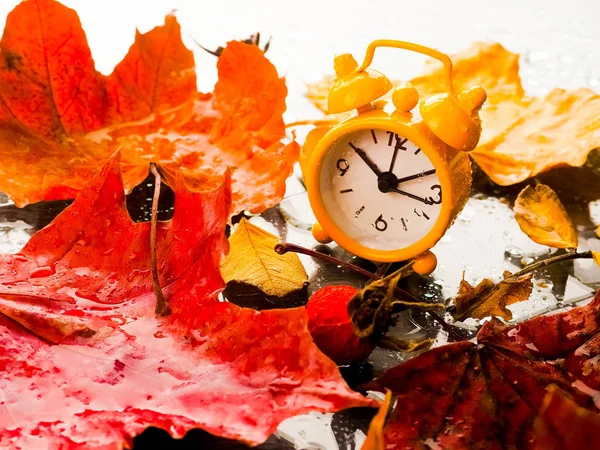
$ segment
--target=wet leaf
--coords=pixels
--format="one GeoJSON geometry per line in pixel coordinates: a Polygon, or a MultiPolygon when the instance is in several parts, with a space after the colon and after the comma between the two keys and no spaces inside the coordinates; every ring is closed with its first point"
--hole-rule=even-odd
{"type": "Polygon", "coordinates": [[[400,295],[396,290],[399,280],[413,274],[411,262],[386,277],[373,281],[355,295],[348,304],[348,310],[353,326],[355,334],[362,338],[369,338],[377,342],[387,331],[393,323],[392,315],[396,305],[430,310],[442,307],[442,304],[422,302],[416,299],[400,295]]]}
{"type": "Polygon", "coordinates": [[[258,287],[268,295],[278,296],[282,297],[292,292],[302,289],[308,277],[304,268],[297,254],[290,252],[280,255],[274,251],[274,247],[279,241],[278,237],[254,225],[244,218],[239,224],[230,238],[230,253],[223,261],[221,265],[221,272],[225,282],[234,281],[241,282],[258,287]]]}
{"type": "Polygon", "coordinates": [[[534,422],[535,449],[544,450],[574,450],[600,448],[600,414],[579,406],[556,386],[550,385],[540,411],[534,422]]]}
{"type": "Polygon", "coordinates": [[[452,314],[455,321],[462,321],[468,318],[482,319],[491,316],[501,317],[507,320],[512,320],[512,312],[505,307],[518,302],[527,300],[532,292],[533,285],[531,279],[532,275],[529,274],[514,278],[509,271],[505,271],[503,280],[498,283],[494,283],[491,279],[487,278],[483,279],[477,286],[473,287],[468,282],[463,279],[460,284],[458,294],[453,300],[456,307],[452,314]]]}
{"type": "Polygon", "coordinates": [[[169,183],[175,183],[176,173],[181,173],[190,188],[206,190],[220,186],[227,168],[231,169],[234,212],[245,210],[260,212],[281,200],[285,191],[285,181],[299,155],[299,146],[294,142],[284,145],[285,127],[282,119],[287,91],[284,80],[256,45],[230,41],[217,62],[219,78],[213,93],[203,94],[197,91],[193,54],[181,41],[180,25],[173,15],[166,16],[165,24],[144,34],[136,33],[135,42],[108,78],[97,72],[79,18],[74,11],[53,0],[28,0],[19,4],[8,16],[0,48],[0,189],[12,197],[18,206],[45,200],[73,198],[117,149],[121,151],[125,184],[128,191],[147,177],[149,161],[159,164],[169,183]]]}
{"type": "Polygon", "coordinates": [[[127,213],[119,159],[114,157],[51,224],[34,235],[20,253],[0,256],[0,383],[3,392],[0,413],[0,448],[21,449],[44,448],[108,450],[130,447],[133,438],[149,426],[162,428],[178,439],[192,428],[201,428],[213,434],[254,444],[264,441],[284,418],[312,411],[332,411],[355,406],[368,406],[372,402],[346,387],[335,364],[316,348],[307,328],[307,316],[304,308],[256,311],[218,300],[224,285],[218,266],[228,246],[225,234],[231,203],[229,181],[214,191],[199,193],[189,191],[179,177],[172,186],[175,198],[173,220],[157,223],[157,250],[159,279],[172,313],[161,318],[154,314],[155,299],[152,292],[149,222],[134,223],[127,213]]]}
{"type": "Polygon", "coordinates": [[[381,404],[377,413],[371,422],[366,439],[361,448],[361,450],[385,450],[385,443],[383,435],[383,431],[390,408],[390,404],[392,400],[392,393],[388,390],[385,395],[385,397],[381,404]]]}
{"type": "Polygon", "coordinates": [[[540,244],[558,248],[576,248],[578,244],[577,233],[561,202],[554,191],[546,185],[539,184],[534,187],[527,186],[519,193],[514,206],[515,217],[521,229],[525,233],[534,241],[540,244]]]}
{"type": "Polygon", "coordinates": [[[578,405],[594,414],[599,413],[594,404],[600,385],[600,294],[591,303],[562,313],[534,318],[510,327],[497,319],[486,322],[477,335],[477,343],[465,341],[438,347],[386,371],[374,381],[363,386],[364,389],[383,391],[389,389],[397,399],[396,408],[384,429],[384,436],[387,450],[431,447],[458,450],[478,448],[494,449],[513,448],[528,448],[535,439],[534,420],[544,403],[548,386],[555,385],[578,405]]]}
{"type": "MultiPolygon", "coordinates": [[[[518,183],[552,168],[569,165],[578,167],[584,164],[590,151],[600,147],[600,96],[586,88],[569,91],[554,88],[545,98],[530,97],[525,95],[519,75],[519,55],[509,52],[499,44],[475,42],[470,48],[451,56],[454,66],[455,86],[458,90],[475,85],[484,86],[488,95],[486,102],[480,112],[483,132],[478,146],[470,155],[492,180],[501,185],[510,185],[518,183]]],[[[441,66],[433,61],[424,75],[410,81],[419,91],[421,97],[443,91],[441,66]]]]}

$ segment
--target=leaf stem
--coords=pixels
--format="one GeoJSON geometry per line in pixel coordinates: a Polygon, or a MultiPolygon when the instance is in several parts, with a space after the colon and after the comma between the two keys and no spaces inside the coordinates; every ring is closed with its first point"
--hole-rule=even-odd
{"type": "Polygon", "coordinates": [[[562,262],[569,260],[579,259],[586,258],[592,258],[593,256],[591,251],[581,252],[582,253],[572,252],[566,253],[548,258],[529,265],[524,268],[518,272],[511,275],[511,278],[518,278],[524,275],[539,269],[555,263],[562,262]]]}
{"type": "Polygon", "coordinates": [[[323,253],[294,244],[283,242],[279,242],[274,248],[275,252],[282,255],[290,251],[296,253],[303,254],[329,262],[333,264],[344,266],[373,280],[379,279],[380,278],[371,272],[364,269],[353,264],[323,253]]]}
{"type": "Polygon", "coordinates": [[[156,249],[156,238],[158,207],[158,203],[160,194],[161,180],[161,176],[154,163],[150,163],[150,169],[155,178],[155,181],[151,213],[151,233],[150,237],[151,257],[152,283],[156,301],[155,314],[158,316],[166,316],[170,314],[170,308],[167,302],[161,287],[158,274],[158,269],[156,249]]]}
{"type": "MultiPolygon", "coordinates": [[[[274,249],[279,254],[284,254],[290,251],[297,253],[304,254],[309,256],[327,261],[334,264],[343,266],[363,275],[373,280],[378,280],[382,277],[355,265],[326,254],[294,244],[282,242],[276,245],[274,249]]],[[[433,311],[428,310],[427,312],[441,327],[445,331],[457,341],[461,341],[466,339],[456,331],[452,325],[447,322],[439,315],[433,311]]],[[[397,294],[405,297],[416,303],[421,303],[421,301],[408,292],[396,286],[395,291],[397,294]]]]}

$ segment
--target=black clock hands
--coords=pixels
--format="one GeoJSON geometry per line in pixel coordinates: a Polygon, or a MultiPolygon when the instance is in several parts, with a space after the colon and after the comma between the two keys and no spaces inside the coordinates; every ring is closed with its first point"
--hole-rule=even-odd
{"type": "MultiPolygon", "coordinates": [[[[429,205],[441,203],[441,190],[440,188],[439,200],[435,200],[431,197],[425,198],[415,195],[397,188],[400,183],[424,177],[436,173],[435,169],[425,171],[399,179],[391,171],[382,172],[376,164],[369,157],[365,151],[360,148],[356,147],[353,143],[349,142],[348,144],[373,172],[377,175],[378,188],[381,193],[394,192],[424,203],[425,205],[429,205]]],[[[393,168],[399,147],[397,146],[394,153],[391,164],[393,168]]],[[[434,187],[438,188],[440,186],[437,185],[434,187]]]]}
{"type": "Polygon", "coordinates": [[[400,190],[396,188],[391,188],[390,190],[391,192],[395,192],[421,202],[427,205],[430,205],[434,203],[429,200],[430,199],[423,198],[410,193],[405,191],[400,190]]]}
{"type": "Polygon", "coordinates": [[[398,179],[398,184],[400,183],[409,181],[423,177],[437,173],[435,169],[431,169],[431,170],[420,172],[422,173],[415,174],[398,179]]]}
{"type": "Polygon", "coordinates": [[[377,166],[368,156],[363,150],[357,147],[350,142],[349,145],[369,167],[378,177],[380,176],[382,172],[380,170],[377,166]]]}

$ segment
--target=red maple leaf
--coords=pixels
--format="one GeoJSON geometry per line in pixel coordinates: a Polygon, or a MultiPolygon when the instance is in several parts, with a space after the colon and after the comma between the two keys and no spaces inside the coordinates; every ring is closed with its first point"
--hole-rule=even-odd
{"type": "Polygon", "coordinates": [[[92,449],[120,448],[123,442],[131,446],[132,438],[151,425],[163,428],[177,438],[191,428],[200,427],[214,434],[255,444],[264,440],[284,418],[312,410],[330,411],[372,403],[346,386],[335,364],[316,348],[307,329],[307,318],[304,308],[260,312],[219,301],[218,295],[224,286],[218,263],[228,247],[224,232],[230,209],[229,181],[212,192],[190,193],[178,177],[172,187],[176,195],[173,220],[159,223],[157,233],[157,252],[160,281],[173,313],[166,317],[155,317],[150,264],[149,223],[133,223],[126,210],[118,157],[112,159],[49,226],[34,235],[20,253],[0,257],[0,448],[74,449],[83,444],[92,449]]]}
{"type": "Polygon", "coordinates": [[[213,189],[222,183],[225,170],[231,168],[234,211],[259,212],[279,202],[285,191],[285,183],[299,154],[299,146],[294,142],[285,146],[280,140],[286,135],[282,118],[287,90],[284,81],[257,46],[236,42],[229,42],[218,61],[219,80],[213,94],[198,94],[193,54],[182,44],[179,25],[174,16],[167,16],[165,24],[145,34],[138,33],[127,55],[108,78],[97,72],[77,13],[53,0],[25,0],[8,15],[0,49],[0,189],[12,197],[18,206],[43,200],[73,198],[89,179],[100,170],[115,150],[120,149],[125,187],[130,190],[147,176],[149,160],[160,164],[168,179],[173,182],[178,171],[182,174],[187,184],[195,188],[213,189]]]}
{"type": "MultiPolygon", "coordinates": [[[[600,294],[588,305],[555,315],[538,317],[513,326],[507,326],[497,319],[487,322],[477,335],[477,343],[461,342],[439,347],[387,371],[366,387],[373,389],[390,389],[397,397],[396,411],[384,429],[386,449],[477,449],[540,448],[536,439],[543,431],[534,431],[533,425],[543,403],[548,386],[554,385],[570,398],[596,415],[599,406],[600,374],[600,294]]],[[[551,410],[544,415],[544,420],[556,420],[556,411],[551,410]]],[[[600,443],[600,430],[589,431],[600,443]]]]}

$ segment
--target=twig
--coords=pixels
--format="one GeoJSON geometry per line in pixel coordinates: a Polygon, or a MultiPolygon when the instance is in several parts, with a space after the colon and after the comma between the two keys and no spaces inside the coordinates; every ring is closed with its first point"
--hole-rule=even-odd
{"type": "Polygon", "coordinates": [[[296,253],[308,255],[337,265],[341,265],[374,280],[380,279],[375,274],[353,264],[314,250],[308,249],[298,245],[285,242],[276,244],[275,249],[274,247],[275,252],[282,255],[290,251],[296,253]]]}
{"type": "Polygon", "coordinates": [[[572,252],[563,254],[548,258],[538,262],[531,264],[527,266],[522,270],[511,275],[511,278],[518,278],[526,274],[555,263],[571,260],[585,258],[593,258],[592,252],[590,251],[580,253],[572,252]]]}
{"type": "Polygon", "coordinates": [[[150,238],[152,279],[153,289],[156,299],[155,315],[160,316],[165,316],[170,314],[170,309],[160,285],[158,273],[158,269],[156,249],[156,236],[158,208],[158,203],[160,194],[161,180],[160,174],[156,168],[155,164],[151,163],[150,169],[155,178],[155,182],[151,213],[151,234],[150,238]]]}
{"type": "Polygon", "coordinates": [[[433,311],[426,311],[441,327],[446,333],[457,341],[462,341],[466,339],[457,332],[453,326],[447,322],[439,315],[433,311]]]}
{"type": "MultiPolygon", "coordinates": [[[[284,242],[276,244],[275,251],[279,254],[284,254],[290,251],[297,253],[303,254],[324,260],[337,265],[341,265],[359,273],[373,280],[377,280],[381,278],[375,274],[350,263],[341,260],[332,256],[294,244],[284,242]]],[[[441,328],[458,341],[464,340],[464,337],[457,333],[453,326],[449,324],[439,315],[432,311],[426,311],[434,320],[440,324],[441,328]]],[[[396,287],[395,292],[399,295],[403,296],[416,303],[422,303],[421,301],[408,292],[400,288],[396,287]]]]}

